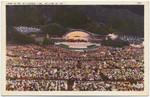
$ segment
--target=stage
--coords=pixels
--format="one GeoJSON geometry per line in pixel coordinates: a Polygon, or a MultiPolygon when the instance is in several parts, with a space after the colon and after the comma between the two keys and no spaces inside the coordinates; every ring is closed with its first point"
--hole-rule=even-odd
{"type": "Polygon", "coordinates": [[[64,47],[65,48],[77,50],[84,50],[90,49],[94,48],[92,49],[97,48],[101,46],[100,42],[99,44],[87,42],[57,42],[59,43],[55,43],[55,45],[60,47],[63,48],[64,47]]]}

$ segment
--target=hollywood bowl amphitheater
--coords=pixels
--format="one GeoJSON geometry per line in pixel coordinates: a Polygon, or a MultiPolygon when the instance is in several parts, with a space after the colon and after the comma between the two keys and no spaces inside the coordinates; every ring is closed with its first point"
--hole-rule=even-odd
{"type": "Polygon", "coordinates": [[[70,50],[81,51],[95,49],[99,48],[101,45],[99,42],[96,42],[100,40],[96,40],[95,36],[97,36],[97,35],[87,31],[78,29],[73,30],[69,31],[62,36],[62,39],[66,41],[60,42],[56,42],[55,45],[57,47],[66,49],[70,50]]]}

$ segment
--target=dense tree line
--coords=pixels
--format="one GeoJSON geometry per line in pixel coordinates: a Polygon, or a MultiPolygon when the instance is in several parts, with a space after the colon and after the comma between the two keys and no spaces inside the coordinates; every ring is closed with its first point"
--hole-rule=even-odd
{"type": "Polygon", "coordinates": [[[128,46],[129,44],[129,43],[124,41],[118,40],[105,40],[104,42],[103,40],[101,44],[104,46],[108,46],[119,47],[128,46]]]}

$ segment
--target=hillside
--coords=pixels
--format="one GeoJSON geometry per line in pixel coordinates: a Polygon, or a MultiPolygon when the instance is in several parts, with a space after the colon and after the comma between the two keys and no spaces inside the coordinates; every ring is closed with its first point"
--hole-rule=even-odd
{"type": "MultiPolygon", "coordinates": [[[[11,5],[13,6],[7,6],[6,12],[7,11],[6,17],[7,19],[7,28],[10,27],[19,26],[36,27],[42,29],[42,34],[44,34],[48,33],[52,35],[56,35],[61,36],[68,31],[68,28],[81,29],[82,29],[98,34],[103,34],[114,33],[133,36],[142,37],[144,36],[144,25],[143,6],[137,5],[139,6],[133,6],[135,5],[129,6],[101,6],[91,6],[93,5],[85,6],[65,6],[67,5],[61,6],[53,6],[55,5],[49,6],[15,6],[11,5]]],[[[6,34],[10,34],[12,32],[8,33],[6,34]]]]}

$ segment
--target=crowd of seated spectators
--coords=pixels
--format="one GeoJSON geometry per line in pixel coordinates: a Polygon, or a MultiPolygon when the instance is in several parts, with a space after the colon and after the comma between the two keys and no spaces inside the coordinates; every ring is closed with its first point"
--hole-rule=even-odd
{"type": "MultiPolygon", "coordinates": [[[[115,87],[115,90],[120,91],[126,91],[130,90],[139,91],[144,89],[142,88],[132,88],[133,84],[138,85],[142,83],[144,79],[144,53],[143,48],[136,48],[127,46],[120,48],[116,47],[102,46],[98,49],[91,50],[87,50],[83,52],[77,52],[73,50],[67,50],[53,46],[49,45],[45,46],[39,46],[31,44],[29,45],[7,45],[7,50],[6,71],[7,85],[6,89],[10,91],[13,90],[20,90],[24,91],[35,90],[40,91],[67,90],[66,88],[60,89],[58,88],[58,84],[54,84],[56,85],[55,89],[53,86],[41,86],[44,88],[35,88],[33,84],[49,83],[49,84],[54,83],[58,80],[62,80],[66,82],[70,80],[74,81],[73,90],[94,90],[105,91],[109,90],[112,91],[115,87]],[[126,85],[126,80],[130,84],[131,88],[125,87],[119,85],[121,82],[126,85]],[[107,88],[106,81],[109,81],[111,84],[111,88],[107,88]],[[23,83],[31,87],[24,88],[24,84],[23,83]],[[133,81],[137,82],[131,84],[130,81],[133,81]],[[15,86],[21,86],[17,88],[12,88],[15,86]],[[120,87],[116,88],[118,84],[120,87]],[[89,85],[88,81],[91,83],[89,85]],[[102,84],[104,86],[99,86],[102,84]],[[80,69],[78,65],[80,65],[80,69]],[[31,85],[28,84],[31,83],[31,85]],[[96,86],[94,86],[97,85],[97,89],[96,86]]],[[[65,84],[65,87],[67,87],[68,84],[65,84]]]]}
{"type": "Polygon", "coordinates": [[[23,79],[19,80],[13,80],[7,79],[7,82],[6,89],[10,91],[15,91],[13,90],[20,91],[60,91],[65,90],[63,91],[67,90],[67,81],[61,80],[27,80],[25,79],[21,80],[23,79]]]}
{"type": "Polygon", "coordinates": [[[75,81],[73,86],[73,90],[76,91],[142,91],[144,88],[144,83],[143,81],[139,81],[135,84],[136,83],[131,83],[127,81],[112,81],[114,82],[110,81],[105,82],[103,81],[75,81]]]}

